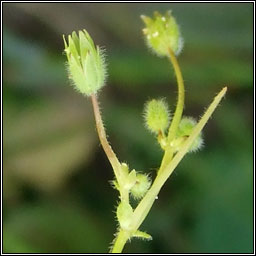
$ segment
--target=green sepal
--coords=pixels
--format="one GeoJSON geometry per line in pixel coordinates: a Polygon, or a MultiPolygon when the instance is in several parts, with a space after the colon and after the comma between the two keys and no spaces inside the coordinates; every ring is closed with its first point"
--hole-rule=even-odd
{"type": "Polygon", "coordinates": [[[74,84],[76,89],[83,94],[90,96],[93,94],[97,93],[98,90],[103,87],[105,82],[106,72],[104,57],[101,50],[98,46],[95,46],[92,39],[86,30],[78,31],[78,36],[75,31],[70,35],[68,35],[68,44],[64,35],[63,37],[65,49],[66,57],[67,55],[69,75],[74,84]]]}
{"type": "Polygon", "coordinates": [[[80,58],[78,53],[78,49],[77,49],[72,37],[71,36],[70,34],[68,37],[69,49],[71,54],[74,58],[78,65],[79,63],[80,65],[80,61],[79,58],[80,58]]]}

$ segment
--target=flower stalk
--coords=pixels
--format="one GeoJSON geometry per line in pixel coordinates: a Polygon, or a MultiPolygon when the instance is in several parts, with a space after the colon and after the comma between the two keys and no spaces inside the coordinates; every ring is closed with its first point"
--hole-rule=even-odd
{"type": "Polygon", "coordinates": [[[91,97],[93,108],[95,119],[97,131],[101,144],[104,150],[106,155],[110,162],[115,173],[115,176],[118,177],[120,176],[120,167],[121,165],[119,161],[111,147],[107,139],[106,133],[104,127],[102,119],[100,112],[99,106],[97,98],[98,97],[94,94],[92,94],[91,97]]]}
{"type": "Polygon", "coordinates": [[[148,214],[162,187],[186,154],[200,148],[202,144],[202,130],[227,91],[227,87],[224,87],[214,99],[198,123],[192,118],[183,116],[185,93],[183,77],[177,60],[177,56],[181,51],[183,44],[183,40],[178,26],[175,19],[169,10],[165,15],[155,12],[153,18],[142,15],[141,17],[146,26],[143,30],[147,44],[154,53],[161,57],[167,57],[172,64],[177,81],[178,93],[176,108],[170,124],[170,112],[167,104],[163,99],[157,100],[153,99],[145,105],[144,117],[146,126],[155,136],[163,151],[163,157],[155,179],[152,183],[148,175],[131,170],[126,163],[120,163],[117,157],[108,141],[101,115],[97,95],[98,91],[105,85],[106,73],[104,58],[99,46],[95,46],[92,39],[86,30],[75,32],[68,36],[68,41],[63,35],[66,56],[68,61],[68,68],[69,76],[76,89],[81,93],[91,98],[97,131],[101,145],[113,169],[115,178],[112,182],[113,187],[119,192],[119,200],[116,210],[116,215],[118,223],[117,234],[113,242],[110,253],[121,253],[127,241],[135,237],[151,241],[152,237],[148,234],[139,230],[141,225],[148,214]],[[130,203],[130,196],[137,200],[137,205],[134,209],[130,203]]]}

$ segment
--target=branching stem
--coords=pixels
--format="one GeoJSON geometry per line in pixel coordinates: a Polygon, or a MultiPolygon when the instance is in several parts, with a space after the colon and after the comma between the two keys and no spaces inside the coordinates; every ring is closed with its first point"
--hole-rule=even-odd
{"type": "MultiPolygon", "coordinates": [[[[141,201],[134,211],[133,216],[130,227],[130,231],[134,232],[138,229],[148,214],[163,185],[170,176],[179,163],[188,151],[190,147],[205,125],[211,116],[221,100],[225,94],[227,89],[225,86],[214,99],[200,120],[194,128],[190,136],[186,140],[181,147],[180,151],[175,155],[171,162],[166,165],[157,176],[153,184],[145,196],[141,201]]],[[[122,252],[123,248],[125,244],[124,242],[123,233],[120,232],[118,235],[113,248],[116,250],[111,252],[122,252]]]]}
{"type": "Polygon", "coordinates": [[[123,230],[122,229],[119,231],[113,246],[110,252],[113,253],[121,253],[126,243],[129,238],[129,234],[123,230]]]}

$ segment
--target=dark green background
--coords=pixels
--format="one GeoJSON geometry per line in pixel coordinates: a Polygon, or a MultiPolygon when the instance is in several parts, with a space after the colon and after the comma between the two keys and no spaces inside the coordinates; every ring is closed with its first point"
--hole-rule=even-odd
{"type": "Polygon", "coordinates": [[[105,47],[108,70],[107,86],[102,89],[99,97],[103,116],[109,139],[120,160],[128,163],[132,168],[149,173],[153,176],[161,160],[162,153],[153,137],[144,127],[142,113],[144,102],[151,98],[166,97],[173,112],[177,93],[175,78],[171,67],[167,60],[156,57],[146,48],[141,30],[144,26],[139,18],[140,14],[152,15],[153,10],[165,11],[171,9],[179,24],[185,41],[184,49],[179,59],[186,86],[186,102],[185,115],[199,117],[215,95],[224,86],[228,86],[228,93],[204,129],[205,149],[195,154],[187,155],[165,185],[141,229],[151,233],[154,241],[146,242],[135,239],[125,247],[125,253],[253,253],[253,247],[253,82],[253,3],[177,4],[122,3],[117,4],[81,3],[3,3],[3,10],[3,170],[3,214],[3,244],[5,253],[78,253],[107,252],[116,227],[114,212],[119,196],[108,183],[113,177],[111,167],[102,150],[96,133],[90,100],[75,92],[67,78],[63,48],[62,34],[68,34],[75,30],[86,28],[96,43],[105,47]]]}

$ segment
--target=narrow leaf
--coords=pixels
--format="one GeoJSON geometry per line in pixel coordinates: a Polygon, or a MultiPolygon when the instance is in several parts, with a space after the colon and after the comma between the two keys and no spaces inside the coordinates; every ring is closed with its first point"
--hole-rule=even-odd
{"type": "Polygon", "coordinates": [[[133,235],[133,237],[141,238],[147,240],[152,240],[152,236],[145,232],[144,232],[137,230],[133,235]]]}

